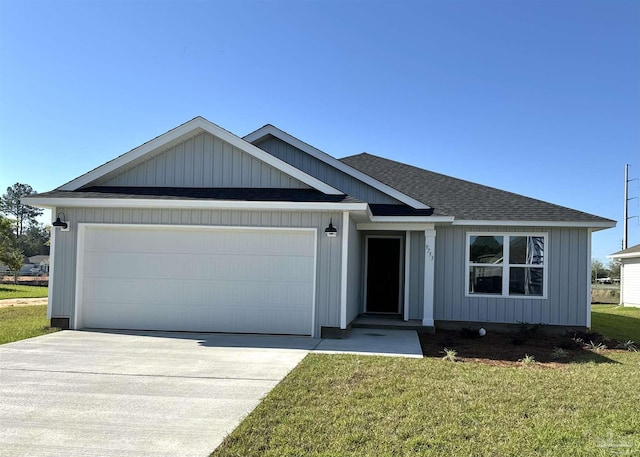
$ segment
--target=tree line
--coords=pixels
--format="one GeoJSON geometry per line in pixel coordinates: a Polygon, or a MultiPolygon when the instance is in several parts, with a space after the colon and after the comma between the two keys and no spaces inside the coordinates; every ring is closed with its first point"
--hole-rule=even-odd
{"type": "Polygon", "coordinates": [[[43,210],[29,205],[22,204],[20,199],[35,193],[31,186],[27,184],[17,183],[6,189],[6,193],[0,197],[0,263],[4,264],[11,270],[15,272],[19,270],[28,258],[37,255],[49,255],[51,226],[41,224],[37,221],[37,217],[43,214],[43,210]]]}

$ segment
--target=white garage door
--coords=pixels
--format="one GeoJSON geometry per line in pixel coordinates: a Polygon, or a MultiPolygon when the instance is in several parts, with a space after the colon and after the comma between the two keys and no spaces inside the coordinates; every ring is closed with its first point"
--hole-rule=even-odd
{"type": "Polygon", "coordinates": [[[626,305],[640,306],[640,259],[634,259],[625,259],[623,270],[623,285],[624,289],[623,294],[623,300],[626,305]]]}
{"type": "Polygon", "coordinates": [[[304,229],[215,228],[82,225],[80,229],[78,265],[79,277],[77,298],[79,303],[76,327],[156,330],[291,334],[311,334],[315,275],[315,230],[304,229]]]}

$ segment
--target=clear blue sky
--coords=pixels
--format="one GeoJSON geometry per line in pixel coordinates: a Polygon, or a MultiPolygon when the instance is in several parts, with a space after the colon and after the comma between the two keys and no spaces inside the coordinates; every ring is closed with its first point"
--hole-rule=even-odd
{"type": "MultiPolygon", "coordinates": [[[[631,164],[631,178],[640,177],[640,1],[609,0],[597,1],[376,1],[283,2],[51,1],[44,2],[0,0],[0,190],[16,182],[28,183],[38,191],[48,191],[200,114],[241,137],[268,122],[337,157],[366,152],[618,220],[618,227],[594,234],[593,256],[602,259],[621,247],[624,163],[631,164]]],[[[630,221],[630,245],[640,243],[640,226],[636,217],[630,221]]],[[[630,215],[640,215],[637,199],[631,201],[630,215]]],[[[631,196],[638,196],[638,181],[631,182],[631,196]]]]}

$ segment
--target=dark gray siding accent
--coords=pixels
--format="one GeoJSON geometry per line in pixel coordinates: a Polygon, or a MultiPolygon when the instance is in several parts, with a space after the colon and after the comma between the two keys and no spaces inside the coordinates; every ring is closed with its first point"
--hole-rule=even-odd
{"type": "Polygon", "coordinates": [[[224,141],[208,133],[200,133],[157,154],[142,163],[138,163],[114,176],[110,176],[95,183],[95,185],[112,186],[196,187],[252,187],[275,188],[308,188],[307,185],[284,173],[224,141]]]}
{"type": "Polygon", "coordinates": [[[293,146],[277,138],[270,136],[255,144],[255,145],[278,158],[292,165],[306,173],[319,179],[346,194],[369,203],[385,203],[398,204],[400,202],[380,191],[308,154],[293,146]]]}
{"type": "Polygon", "coordinates": [[[587,326],[588,290],[587,277],[589,265],[587,256],[590,239],[588,229],[576,228],[520,227],[437,227],[435,266],[435,291],[434,320],[467,321],[508,323],[537,323],[554,325],[587,326]],[[466,236],[467,232],[544,232],[548,234],[548,245],[545,253],[548,272],[548,294],[546,299],[524,299],[484,297],[465,297],[465,275],[467,274],[465,262],[466,236]]]}
{"type": "Polygon", "coordinates": [[[55,237],[54,274],[52,280],[52,317],[69,317],[73,326],[75,303],[78,223],[149,224],[178,225],[284,227],[317,228],[316,303],[316,331],[318,335],[321,326],[339,327],[341,244],[340,231],[337,238],[328,238],[323,234],[330,217],[335,221],[341,220],[341,213],[249,211],[213,210],[145,209],[113,208],[56,208],[64,212],[71,228],[70,232],[57,232],[55,237]]]}
{"type": "Polygon", "coordinates": [[[356,223],[350,219],[349,230],[348,273],[347,296],[347,324],[357,317],[362,311],[363,281],[362,279],[363,259],[363,240],[362,233],[356,229],[356,223]]]}

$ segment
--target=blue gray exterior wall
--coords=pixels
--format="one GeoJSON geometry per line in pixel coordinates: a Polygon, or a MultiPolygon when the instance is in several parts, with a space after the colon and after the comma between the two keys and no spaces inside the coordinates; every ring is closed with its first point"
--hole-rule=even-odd
{"type": "Polygon", "coordinates": [[[459,321],[509,323],[523,323],[574,326],[588,326],[587,317],[590,305],[589,284],[587,280],[589,272],[589,260],[588,255],[591,239],[589,230],[585,228],[477,226],[479,227],[445,226],[437,228],[435,263],[435,298],[434,319],[444,321],[459,321]],[[546,299],[524,299],[493,297],[469,297],[465,296],[466,254],[466,236],[467,232],[548,232],[548,245],[545,252],[548,271],[548,293],[546,299]]]}
{"type": "Polygon", "coordinates": [[[147,224],[170,225],[235,226],[258,227],[300,227],[317,229],[316,302],[316,331],[319,335],[321,326],[340,327],[340,295],[341,233],[335,238],[328,238],[323,234],[330,217],[339,221],[342,213],[330,212],[294,212],[206,210],[152,209],[94,208],[56,208],[64,212],[71,228],[69,232],[56,232],[54,251],[50,309],[52,318],[69,318],[72,329],[75,307],[76,273],[78,223],[147,224]]]}
{"type": "Polygon", "coordinates": [[[363,239],[362,232],[358,231],[355,222],[350,219],[349,230],[348,270],[347,297],[347,324],[354,320],[362,311],[363,283],[363,239]]]}
{"type": "Polygon", "coordinates": [[[384,204],[398,204],[399,202],[386,194],[339,170],[287,143],[277,138],[269,136],[254,145],[259,148],[284,161],[308,174],[353,197],[369,203],[384,204]]]}
{"type": "Polygon", "coordinates": [[[93,185],[112,186],[204,187],[308,188],[307,185],[246,153],[226,142],[208,133],[199,133],[193,137],[169,147],[141,163],[132,166],[112,176],[107,176],[93,185]]]}

